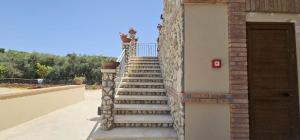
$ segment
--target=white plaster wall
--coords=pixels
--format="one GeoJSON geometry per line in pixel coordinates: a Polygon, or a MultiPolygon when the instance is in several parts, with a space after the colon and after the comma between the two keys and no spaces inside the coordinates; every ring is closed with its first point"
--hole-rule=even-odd
{"type": "MultiPolygon", "coordinates": [[[[228,40],[228,9],[226,4],[208,4],[200,3],[198,4],[185,4],[184,21],[185,28],[184,29],[185,34],[184,57],[184,93],[199,93],[203,92],[222,93],[229,93],[229,80],[228,47],[229,47],[228,40]],[[222,59],[222,69],[213,69],[210,62],[214,59],[222,59]]],[[[185,103],[185,140],[230,140],[230,114],[229,105],[225,104],[195,104],[185,103]]]]}
{"type": "MultiPolygon", "coordinates": [[[[300,53],[300,14],[288,14],[262,13],[248,13],[246,19],[249,22],[290,22],[295,23],[296,40],[297,58],[298,68],[298,82],[299,92],[300,90],[300,53]]],[[[300,97],[299,95],[299,99],[300,101],[300,97]]],[[[299,105],[300,107],[300,103],[299,101],[299,105]]]]}
{"type": "Polygon", "coordinates": [[[229,92],[229,75],[228,52],[228,9],[226,4],[185,4],[185,36],[184,59],[184,93],[214,92],[227,93],[229,92]],[[211,61],[214,59],[221,59],[223,65],[221,69],[213,69],[211,66],[211,61]]]}
{"type": "Polygon", "coordinates": [[[186,136],[185,140],[230,140],[230,109],[229,105],[223,104],[198,104],[194,103],[196,104],[186,104],[185,108],[186,110],[186,127],[185,132],[186,136]]]}
{"type": "MultiPolygon", "coordinates": [[[[18,97],[7,99],[0,100],[0,131],[7,128],[12,127],[19,124],[30,120],[40,116],[44,115],[53,111],[81,101],[84,99],[84,87],[82,86],[80,87],[49,92],[45,93],[42,93],[30,96],[18,97]]],[[[43,90],[44,89],[39,89],[39,91],[43,90]]]]}

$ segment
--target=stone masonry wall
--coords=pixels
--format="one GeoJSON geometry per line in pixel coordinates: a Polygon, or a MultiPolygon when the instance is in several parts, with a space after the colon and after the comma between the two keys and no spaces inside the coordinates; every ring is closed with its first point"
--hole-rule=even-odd
{"type": "Polygon", "coordinates": [[[164,0],[164,8],[162,28],[160,30],[160,34],[158,42],[159,50],[159,56],[161,67],[162,72],[164,79],[164,81],[169,99],[169,104],[171,107],[171,113],[174,119],[174,127],[177,132],[179,140],[184,140],[184,105],[182,102],[183,80],[183,22],[183,5],[181,4],[181,0],[164,0]]]}

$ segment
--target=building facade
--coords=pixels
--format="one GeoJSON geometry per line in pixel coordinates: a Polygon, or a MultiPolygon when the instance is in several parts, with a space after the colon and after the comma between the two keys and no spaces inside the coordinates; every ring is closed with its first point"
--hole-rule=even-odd
{"type": "Polygon", "coordinates": [[[300,42],[300,0],[164,0],[164,9],[162,25],[158,41],[159,47],[159,58],[171,109],[171,113],[174,119],[174,126],[180,140],[255,140],[288,140],[300,140],[299,92],[300,42]]]}

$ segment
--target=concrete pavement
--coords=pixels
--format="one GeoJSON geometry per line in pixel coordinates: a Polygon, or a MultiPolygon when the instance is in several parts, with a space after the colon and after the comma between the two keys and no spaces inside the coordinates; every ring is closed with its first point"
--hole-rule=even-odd
{"type": "Polygon", "coordinates": [[[94,126],[96,124],[95,117],[97,117],[97,108],[102,103],[100,102],[101,96],[101,90],[87,90],[85,94],[85,99],[84,101],[67,107],[53,112],[43,116],[27,122],[19,125],[15,127],[0,131],[0,140],[84,140],[88,137],[94,126]]]}
{"type": "Polygon", "coordinates": [[[0,87],[0,95],[3,94],[4,95],[5,94],[9,94],[14,92],[28,90],[28,89],[14,88],[10,88],[0,87]]]}

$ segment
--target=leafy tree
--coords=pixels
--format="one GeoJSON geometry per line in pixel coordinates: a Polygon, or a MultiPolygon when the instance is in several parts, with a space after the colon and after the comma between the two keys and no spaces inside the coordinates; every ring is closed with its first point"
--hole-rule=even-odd
{"type": "Polygon", "coordinates": [[[46,78],[44,77],[48,76],[49,72],[50,74],[53,69],[52,68],[52,67],[44,65],[42,65],[39,63],[37,63],[37,67],[36,72],[40,78],[46,78]]]}
{"type": "Polygon", "coordinates": [[[8,71],[6,67],[4,65],[0,65],[0,78],[4,78],[8,71]]]}
{"type": "Polygon", "coordinates": [[[64,81],[73,80],[77,76],[84,76],[87,84],[93,84],[101,82],[101,73],[100,71],[102,63],[117,58],[101,56],[80,55],[73,53],[69,54],[65,56],[59,56],[48,54],[35,52],[31,53],[24,52],[12,50],[8,50],[3,53],[0,53],[0,66],[3,66],[8,71],[2,74],[3,78],[18,78],[35,79],[39,77],[42,77],[50,81],[64,81]]]}
{"type": "Polygon", "coordinates": [[[0,53],[5,53],[5,49],[4,48],[0,48],[0,53]]]}

